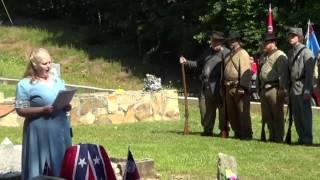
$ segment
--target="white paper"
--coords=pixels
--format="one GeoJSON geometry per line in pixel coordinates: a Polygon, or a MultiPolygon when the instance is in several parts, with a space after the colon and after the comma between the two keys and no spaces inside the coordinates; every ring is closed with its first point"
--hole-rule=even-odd
{"type": "Polygon", "coordinates": [[[53,104],[51,105],[57,110],[63,109],[66,105],[69,105],[76,91],[76,89],[67,89],[65,90],[60,90],[53,104]]]}

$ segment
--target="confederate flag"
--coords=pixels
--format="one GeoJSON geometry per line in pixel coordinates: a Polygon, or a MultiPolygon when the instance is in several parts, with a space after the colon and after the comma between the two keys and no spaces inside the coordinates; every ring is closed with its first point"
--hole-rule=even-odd
{"type": "Polygon", "coordinates": [[[126,167],[124,174],[123,180],[140,180],[140,176],[134,160],[131,152],[129,148],[128,153],[128,155],[126,167]]]}
{"type": "Polygon", "coordinates": [[[116,180],[115,174],[111,165],[111,162],[105,150],[102,146],[94,144],[81,144],[79,145],[72,146],[67,149],[65,154],[61,171],[60,177],[64,178],[68,180],[116,180]]]}

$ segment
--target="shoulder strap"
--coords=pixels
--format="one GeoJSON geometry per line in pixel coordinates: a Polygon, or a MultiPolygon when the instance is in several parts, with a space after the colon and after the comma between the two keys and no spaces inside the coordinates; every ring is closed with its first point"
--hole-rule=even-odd
{"type": "Polygon", "coordinates": [[[293,66],[296,61],[298,57],[305,48],[306,50],[306,47],[302,47],[298,52],[293,59],[291,66],[293,66]]]}
{"type": "Polygon", "coordinates": [[[234,51],[231,51],[230,54],[229,58],[226,63],[226,64],[230,62],[230,60],[236,70],[240,69],[239,68],[239,66],[238,68],[232,60],[232,58],[233,58],[236,53],[237,55],[237,51],[238,53],[241,49],[242,51],[242,48],[239,48],[234,51]]]}

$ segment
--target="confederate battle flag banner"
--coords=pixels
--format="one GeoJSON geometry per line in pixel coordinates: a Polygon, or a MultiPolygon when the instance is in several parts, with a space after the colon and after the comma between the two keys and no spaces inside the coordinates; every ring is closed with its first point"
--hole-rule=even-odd
{"type": "Polygon", "coordinates": [[[128,150],[128,155],[126,167],[123,178],[123,180],[140,180],[140,176],[138,170],[136,166],[136,164],[133,158],[133,156],[129,148],[128,150]]]}
{"type": "Polygon", "coordinates": [[[94,144],[82,144],[78,145],[72,146],[67,149],[65,154],[61,171],[60,177],[64,178],[68,180],[116,180],[116,178],[109,158],[106,151],[102,146],[94,144]]]}

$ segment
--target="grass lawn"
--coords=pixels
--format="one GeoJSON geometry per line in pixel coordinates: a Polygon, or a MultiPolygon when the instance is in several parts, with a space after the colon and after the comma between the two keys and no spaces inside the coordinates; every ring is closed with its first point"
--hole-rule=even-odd
{"type": "MultiPolygon", "coordinates": [[[[135,159],[152,158],[155,162],[156,169],[161,175],[161,179],[169,179],[174,175],[183,175],[188,179],[214,179],[216,175],[217,154],[221,152],[235,156],[239,166],[238,170],[241,179],[319,179],[320,173],[320,114],[315,114],[314,119],[314,141],[316,145],[311,147],[260,142],[260,115],[252,114],[253,129],[255,139],[251,141],[242,141],[230,138],[226,139],[215,137],[200,137],[201,129],[198,107],[194,106],[190,109],[190,135],[186,136],[182,135],[184,120],[182,112],[180,121],[170,122],[150,122],[116,125],[96,125],[78,126],[73,128],[74,134],[73,143],[95,143],[103,145],[108,151],[109,155],[113,157],[126,158],[129,144],[135,159]]],[[[57,22],[39,22],[41,23],[8,27],[0,26],[0,76],[12,78],[21,78],[27,63],[26,58],[32,49],[36,47],[45,47],[52,53],[54,61],[61,64],[61,74],[66,83],[92,86],[105,88],[142,89],[143,85],[143,79],[145,72],[153,73],[158,72],[175,84],[182,84],[177,80],[171,79],[168,75],[169,67],[161,68],[152,64],[148,69],[141,61],[136,62],[138,57],[134,57],[130,51],[126,52],[128,48],[108,39],[101,45],[95,45],[88,43],[88,34],[93,34],[88,28],[57,22]]],[[[16,144],[22,144],[22,128],[0,127],[0,141],[7,136],[16,144]]],[[[4,92],[6,97],[14,96],[15,85],[0,85],[0,91],[4,92]]],[[[298,140],[293,127],[293,141],[298,140]]],[[[180,76],[179,68],[171,67],[180,76]]],[[[219,133],[217,128],[214,133],[219,133]]]]}
{"type": "Polygon", "coordinates": [[[28,62],[27,58],[33,49],[41,47],[47,48],[53,58],[53,62],[61,64],[61,74],[63,79],[68,83],[106,88],[141,89],[143,86],[143,78],[145,71],[140,64],[135,65],[129,64],[138,60],[137,55],[128,51],[134,51],[129,46],[119,47],[126,44],[107,39],[105,43],[97,45],[88,43],[87,40],[90,29],[81,26],[75,27],[66,23],[53,21],[43,22],[34,21],[14,26],[0,26],[0,76],[10,78],[22,78],[28,62]]]}
{"type": "MultiPolygon", "coordinates": [[[[103,125],[78,126],[73,128],[74,134],[73,143],[93,143],[102,144],[107,150],[111,157],[126,158],[129,144],[136,160],[148,158],[154,159],[156,169],[161,175],[161,179],[170,179],[170,177],[177,175],[183,175],[191,179],[214,179],[216,176],[216,165],[218,152],[221,152],[235,156],[237,161],[239,174],[241,179],[318,179],[320,172],[320,150],[319,146],[320,142],[320,118],[319,114],[315,115],[314,122],[314,140],[315,146],[309,147],[304,146],[268,143],[264,143],[257,140],[260,138],[260,124],[259,118],[256,114],[252,114],[254,135],[254,140],[250,141],[242,141],[235,139],[222,139],[218,137],[202,137],[199,135],[201,131],[201,126],[199,122],[199,115],[197,107],[193,106],[190,111],[190,127],[191,133],[187,136],[183,136],[183,113],[181,113],[181,120],[174,122],[148,122],[131,124],[113,125],[103,125]]],[[[0,127],[0,140],[7,136],[15,143],[22,143],[22,128],[16,128],[0,127]]],[[[293,141],[297,140],[294,127],[293,129],[293,141]]],[[[218,129],[215,129],[215,133],[218,133],[218,129]]]]}

